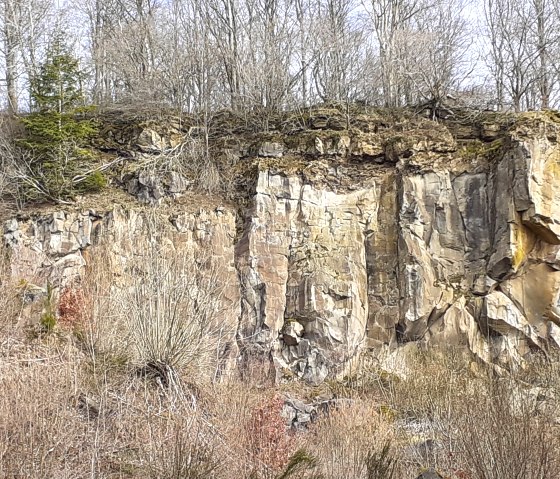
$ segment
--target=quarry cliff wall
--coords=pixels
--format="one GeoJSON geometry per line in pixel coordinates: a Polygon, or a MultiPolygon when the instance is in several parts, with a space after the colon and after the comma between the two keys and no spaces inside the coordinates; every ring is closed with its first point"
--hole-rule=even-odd
{"type": "MultiPolygon", "coordinates": [[[[102,249],[107,256],[116,286],[122,272],[142,265],[142,251],[158,230],[158,241],[167,241],[176,251],[205,252],[217,260],[225,284],[223,321],[229,326],[228,352],[233,358],[255,351],[270,359],[278,378],[299,377],[313,384],[340,373],[362,349],[378,351],[411,342],[464,347],[480,360],[503,366],[519,363],[528,351],[560,346],[560,124],[552,114],[527,114],[509,118],[488,117],[465,123],[436,123],[420,118],[392,117],[372,112],[347,117],[338,111],[322,110],[266,133],[226,133],[216,136],[214,155],[228,162],[232,187],[236,191],[226,199],[191,193],[195,182],[180,172],[129,171],[113,182],[131,197],[122,202],[119,195],[99,208],[82,199],[74,206],[27,209],[4,222],[4,242],[9,251],[12,279],[30,281],[41,290],[50,282],[58,291],[80,282],[88,273],[88,261],[102,249]]],[[[186,141],[194,130],[171,122],[155,122],[126,130],[121,126],[107,126],[113,149],[136,152],[131,161],[162,154],[186,141]]]]}

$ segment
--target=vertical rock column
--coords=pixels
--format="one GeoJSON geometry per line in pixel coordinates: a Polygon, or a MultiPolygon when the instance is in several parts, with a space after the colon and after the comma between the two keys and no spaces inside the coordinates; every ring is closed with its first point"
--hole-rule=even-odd
{"type": "Polygon", "coordinates": [[[238,245],[237,262],[243,286],[244,296],[240,333],[244,341],[259,343],[264,351],[272,350],[278,373],[295,374],[313,383],[323,380],[328,373],[336,374],[365,342],[368,317],[368,298],[367,237],[381,230],[377,225],[379,202],[379,194],[376,187],[351,192],[339,193],[316,187],[298,176],[262,171],[259,177],[254,208],[250,215],[244,236],[238,245]]]}

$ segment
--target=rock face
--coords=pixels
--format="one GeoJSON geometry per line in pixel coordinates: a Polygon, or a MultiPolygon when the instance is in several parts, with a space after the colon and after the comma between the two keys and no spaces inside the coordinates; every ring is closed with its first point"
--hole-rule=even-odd
{"type": "Polygon", "coordinates": [[[139,273],[147,268],[144,254],[155,237],[165,251],[171,249],[171,255],[187,255],[195,260],[211,258],[217,269],[221,296],[221,318],[216,318],[223,322],[221,348],[230,355],[237,348],[235,339],[240,303],[240,293],[234,261],[235,214],[223,208],[199,209],[193,212],[157,212],[142,210],[126,210],[121,207],[115,207],[110,211],[101,214],[91,210],[80,212],[66,212],[60,211],[31,218],[8,221],[5,226],[4,240],[11,253],[11,273],[13,278],[26,283],[23,313],[30,320],[37,320],[46,295],[45,290],[48,283],[60,295],[65,289],[74,287],[90,273],[87,266],[97,259],[93,257],[99,254],[110,277],[111,286],[125,287],[129,284],[123,278],[140,277],[139,273]]]}
{"type": "MultiPolygon", "coordinates": [[[[233,207],[203,208],[190,214],[171,204],[161,226],[176,248],[206,248],[226,266],[229,299],[232,305],[230,320],[236,327],[236,343],[245,351],[257,350],[271,357],[278,379],[295,376],[314,384],[341,373],[361,349],[415,342],[468,347],[479,359],[508,367],[518,364],[529,350],[560,342],[560,125],[544,115],[522,118],[505,131],[495,124],[484,124],[479,137],[459,145],[445,126],[424,122],[420,131],[396,134],[391,127],[356,116],[349,131],[347,120],[323,114],[309,118],[309,129],[295,138],[255,141],[239,149],[240,160],[255,165],[258,174],[254,191],[247,191],[250,207],[236,211],[233,207]]],[[[12,277],[31,278],[36,285],[49,281],[62,287],[84,273],[88,250],[108,236],[112,255],[123,264],[132,263],[148,234],[141,207],[103,212],[60,212],[23,219],[14,218],[5,224],[4,238],[12,253],[12,277]]],[[[172,140],[143,132],[140,136],[142,151],[160,150],[172,140]]],[[[152,198],[160,180],[138,177],[130,188],[152,198]]],[[[183,192],[190,186],[186,180],[174,178],[172,187],[183,192]]]]}
{"type": "Polygon", "coordinates": [[[275,360],[279,366],[294,370],[304,378],[317,383],[326,377],[330,364],[347,362],[365,340],[368,320],[368,281],[366,257],[367,236],[371,224],[377,224],[377,213],[381,188],[372,183],[369,188],[347,193],[338,193],[316,189],[301,178],[265,171],[259,175],[254,207],[250,214],[247,228],[237,248],[238,267],[246,294],[244,299],[240,333],[244,337],[253,337],[265,347],[276,349],[275,360]],[[280,334],[286,323],[300,325],[303,331],[299,342],[280,334]]]}

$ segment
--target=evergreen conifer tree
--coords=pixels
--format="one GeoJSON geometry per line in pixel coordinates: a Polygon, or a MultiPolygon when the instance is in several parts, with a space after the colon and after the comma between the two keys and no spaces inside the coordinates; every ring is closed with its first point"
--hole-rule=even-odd
{"type": "Polygon", "coordinates": [[[45,196],[52,200],[65,200],[78,191],[86,189],[95,189],[103,185],[105,179],[98,172],[95,178],[82,178],[78,186],[76,179],[93,159],[91,150],[87,148],[88,139],[96,132],[95,122],[84,117],[86,110],[82,89],[84,74],[80,68],[79,61],[71,53],[65,44],[63,37],[59,35],[52,42],[47,51],[45,60],[35,78],[32,79],[30,93],[32,108],[32,113],[22,119],[26,132],[25,137],[21,139],[21,145],[32,153],[31,174],[36,186],[29,191],[29,197],[45,196]]]}

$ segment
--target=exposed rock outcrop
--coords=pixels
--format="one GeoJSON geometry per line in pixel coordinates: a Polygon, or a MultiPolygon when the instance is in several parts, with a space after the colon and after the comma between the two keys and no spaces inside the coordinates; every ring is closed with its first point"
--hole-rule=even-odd
{"type": "MultiPolygon", "coordinates": [[[[272,358],[278,378],[296,376],[314,384],[342,372],[361,349],[415,342],[466,346],[481,360],[509,367],[518,363],[528,351],[560,343],[560,124],[545,114],[520,116],[508,125],[485,121],[476,128],[476,139],[466,129],[423,121],[390,122],[374,115],[356,115],[350,118],[327,111],[309,115],[306,128],[285,134],[241,136],[237,147],[221,144],[223,155],[234,155],[238,163],[252,166],[238,171],[256,171],[253,190],[243,192],[250,207],[199,208],[195,213],[184,212],[179,204],[162,205],[161,226],[176,248],[206,248],[225,265],[232,308],[228,321],[237,326],[236,340],[242,350],[256,346],[272,358]]],[[[89,250],[104,239],[119,268],[133,263],[149,233],[141,207],[108,211],[62,212],[10,219],[4,226],[4,238],[12,253],[12,275],[43,286],[46,281],[63,286],[83,274],[89,250]]],[[[136,176],[128,186],[130,192],[147,200],[188,192],[191,180],[170,172],[166,179],[136,176]]],[[[177,123],[168,138],[162,129],[136,129],[132,140],[113,134],[116,145],[133,145],[144,154],[173,148],[188,129],[177,123]]]]}

